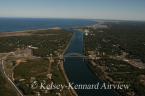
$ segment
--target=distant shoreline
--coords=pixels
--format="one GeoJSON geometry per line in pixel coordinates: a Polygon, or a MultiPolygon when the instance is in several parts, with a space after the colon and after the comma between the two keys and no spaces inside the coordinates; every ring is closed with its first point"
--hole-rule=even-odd
{"type": "Polygon", "coordinates": [[[0,35],[2,33],[9,33],[22,32],[26,32],[33,31],[37,31],[41,30],[39,31],[43,30],[56,29],[54,30],[62,29],[64,28],[58,27],[52,27],[50,28],[44,28],[40,29],[42,28],[38,29],[36,29],[28,30],[30,29],[26,30],[28,29],[17,31],[2,31],[4,32],[0,31],[0,35]]]}
{"type": "Polygon", "coordinates": [[[30,32],[40,31],[45,30],[62,30],[64,28],[58,27],[53,27],[51,28],[43,29],[29,30],[18,31],[8,32],[0,32],[0,37],[4,37],[15,36],[28,36],[32,34],[30,32]]]}

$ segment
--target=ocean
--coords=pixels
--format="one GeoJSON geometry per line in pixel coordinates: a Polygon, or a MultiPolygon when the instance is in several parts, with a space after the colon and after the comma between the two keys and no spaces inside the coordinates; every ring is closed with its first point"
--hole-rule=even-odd
{"type": "Polygon", "coordinates": [[[87,25],[94,24],[97,22],[93,20],[81,19],[55,19],[39,18],[0,18],[0,32],[9,32],[20,31],[29,30],[44,29],[55,27],[67,28],[76,27],[86,26],[87,25]]]}

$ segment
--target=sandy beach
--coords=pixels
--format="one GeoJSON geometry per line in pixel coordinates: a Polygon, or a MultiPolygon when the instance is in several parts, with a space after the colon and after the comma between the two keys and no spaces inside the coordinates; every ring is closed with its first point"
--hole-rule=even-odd
{"type": "Polygon", "coordinates": [[[10,32],[0,32],[0,37],[4,37],[15,36],[28,36],[32,35],[33,32],[41,31],[46,30],[61,30],[63,28],[58,27],[54,27],[52,28],[43,29],[29,30],[20,31],[10,32]]]}

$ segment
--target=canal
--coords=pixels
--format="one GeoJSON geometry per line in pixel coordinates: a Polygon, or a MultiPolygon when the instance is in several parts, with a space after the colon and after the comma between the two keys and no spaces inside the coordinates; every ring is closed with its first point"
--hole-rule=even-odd
{"type": "MultiPolygon", "coordinates": [[[[101,85],[103,83],[90,69],[88,65],[89,65],[89,63],[86,59],[84,62],[83,58],[71,57],[72,58],[67,57],[69,58],[65,58],[64,67],[66,73],[70,82],[76,84],[82,84],[84,85],[95,84],[99,83],[101,85]]],[[[65,54],[71,53],[75,53],[84,54],[84,45],[83,36],[83,32],[75,31],[74,34],[73,39],[72,37],[71,43],[67,50],[65,54]]],[[[79,96],[118,96],[113,90],[97,89],[80,89],[76,90],[76,91],[78,95],[79,96]]]]}

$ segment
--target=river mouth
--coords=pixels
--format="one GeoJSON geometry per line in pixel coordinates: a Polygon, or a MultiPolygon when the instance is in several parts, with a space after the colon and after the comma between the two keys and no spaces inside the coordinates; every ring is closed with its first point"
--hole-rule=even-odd
{"type": "MultiPolygon", "coordinates": [[[[69,79],[70,83],[74,83],[73,84],[75,88],[75,85],[96,85],[96,87],[98,83],[100,84],[98,88],[94,89],[75,89],[78,95],[79,96],[119,96],[112,90],[106,90],[100,89],[100,87],[103,83],[90,69],[88,65],[91,63],[89,61],[84,59],[85,58],[80,58],[79,56],[77,57],[67,56],[66,58],[65,56],[64,67],[65,71],[69,79]]],[[[68,49],[65,54],[73,54],[77,53],[81,54],[85,53],[83,52],[84,50],[83,33],[81,32],[74,32],[74,37],[73,37],[70,45],[68,49]]]]}

